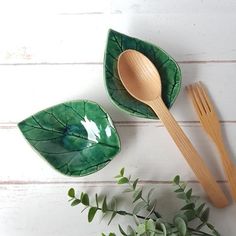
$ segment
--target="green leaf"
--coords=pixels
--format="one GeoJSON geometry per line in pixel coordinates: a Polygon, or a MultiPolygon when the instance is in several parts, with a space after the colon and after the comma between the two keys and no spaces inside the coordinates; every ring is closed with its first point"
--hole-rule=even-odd
{"type": "Polygon", "coordinates": [[[204,203],[202,204],[197,208],[196,213],[197,215],[201,215],[200,214],[204,208],[206,204],[204,203]]]}
{"type": "Polygon", "coordinates": [[[209,229],[214,230],[214,226],[212,224],[208,223],[205,225],[207,225],[209,229]]]}
{"type": "Polygon", "coordinates": [[[194,219],[195,219],[196,215],[196,212],[193,210],[188,210],[184,212],[184,214],[186,217],[188,222],[194,219]]]}
{"type": "Polygon", "coordinates": [[[221,236],[219,232],[215,230],[212,231],[213,235],[217,236],[221,236]]]}
{"type": "Polygon", "coordinates": [[[117,183],[120,184],[125,184],[129,182],[128,178],[124,177],[123,177],[119,179],[117,183]]]}
{"type": "Polygon", "coordinates": [[[109,163],[114,156],[120,151],[120,141],[116,130],[109,115],[96,103],[85,100],[78,100],[57,105],[39,112],[19,123],[18,126],[25,137],[34,148],[38,152],[57,170],[64,174],[71,176],[82,176],[90,174],[99,170],[109,163]]]}
{"type": "Polygon", "coordinates": [[[133,195],[133,203],[140,199],[142,196],[142,189],[139,189],[135,191],[133,195]]]}
{"type": "Polygon", "coordinates": [[[136,233],[134,229],[129,225],[127,228],[128,234],[130,236],[136,236],[136,233]]]}
{"type": "Polygon", "coordinates": [[[102,236],[106,236],[103,232],[102,235],[102,236]]]}
{"type": "Polygon", "coordinates": [[[95,199],[97,208],[99,207],[99,202],[97,192],[95,195],[95,199]]]}
{"type": "Polygon", "coordinates": [[[93,219],[97,211],[97,208],[96,207],[92,207],[89,209],[88,216],[88,222],[92,222],[93,219]]]}
{"type": "Polygon", "coordinates": [[[167,107],[170,107],[174,102],[180,90],[181,84],[181,72],[179,67],[172,57],[165,52],[160,48],[151,44],[136,38],[130,37],[126,35],[120,33],[110,29],[108,36],[107,44],[104,61],[105,80],[108,93],[113,102],[119,107],[130,114],[141,117],[148,118],[157,119],[156,115],[150,107],[134,98],[125,90],[123,85],[120,80],[117,70],[117,60],[120,54],[124,51],[128,49],[134,49],[144,54],[153,62],[155,66],[159,71],[162,85],[162,97],[167,107]]]}
{"type": "Polygon", "coordinates": [[[183,192],[185,191],[181,188],[177,189],[173,192],[178,193],[183,192]]]}
{"type": "Polygon", "coordinates": [[[89,206],[89,197],[87,193],[83,193],[81,200],[82,204],[87,205],[85,206],[89,206]]]}
{"type": "Polygon", "coordinates": [[[125,169],[123,167],[120,171],[120,174],[123,178],[124,174],[125,169]]]}
{"type": "Polygon", "coordinates": [[[133,188],[135,191],[138,181],[139,181],[138,177],[133,183],[133,188]]]}
{"type": "Polygon", "coordinates": [[[178,175],[176,176],[175,177],[173,181],[176,185],[179,185],[180,183],[180,176],[178,175]]]}
{"type": "Polygon", "coordinates": [[[155,224],[153,220],[151,219],[150,219],[146,221],[145,224],[146,231],[155,231],[155,224]]]}
{"type": "Polygon", "coordinates": [[[138,226],[140,223],[140,222],[139,218],[135,215],[133,215],[133,219],[136,225],[138,226]]]}
{"type": "Polygon", "coordinates": [[[116,215],[117,213],[114,211],[111,216],[110,221],[109,219],[108,225],[110,225],[110,224],[116,215]]]}
{"type": "Polygon", "coordinates": [[[203,212],[200,217],[200,218],[202,222],[207,222],[209,217],[210,210],[208,206],[203,212]]]}
{"type": "Polygon", "coordinates": [[[157,204],[157,200],[153,200],[149,205],[147,208],[147,211],[149,211],[149,213],[147,217],[146,218],[150,216],[155,210],[156,204],[157,204]]]}
{"type": "Polygon", "coordinates": [[[184,183],[180,183],[182,184],[180,185],[183,190],[185,190],[185,189],[187,185],[187,183],[183,182],[184,183]]]}
{"type": "Polygon", "coordinates": [[[117,209],[117,202],[114,196],[111,201],[110,209],[111,207],[111,209],[116,211],[117,209]]]}
{"type": "Polygon", "coordinates": [[[179,234],[179,236],[186,236],[187,231],[187,227],[185,221],[180,217],[176,217],[175,220],[175,224],[178,230],[179,234]]]}
{"type": "Polygon", "coordinates": [[[167,236],[167,231],[166,226],[162,223],[160,223],[161,228],[163,232],[163,236],[167,236]]]}
{"type": "Polygon", "coordinates": [[[176,214],[178,215],[174,216],[176,217],[174,218],[179,217],[185,221],[185,223],[188,222],[188,219],[184,213],[180,212],[176,214]]]}
{"type": "Polygon", "coordinates": [[[82,199],[84,194],[85,193],[81,192],[80,199],[82,199]]]}
{"type": "Polygon", "coordinates": [[[108,209],[107,204],[106,197],[105,195],[102,205],[102,211],[103,213],[107,212],[108,209]]]}
{"type": "Polygon", "coordinates": [[[186,198],[186,196],[184,192],[177,194],[177,198],[185,200],[186,198]]]}
{"type": "Polygon", "coordinates": [[[71,206],[75,206],[81,203],[82,202],[78,199],[76,199],[71,202],[71,206]]]}
{"type": "Polygon", "coordinates": [[[137,203],[134,208],[133,210],[133,214],[135,214],[135,215],[139,213],[139,211],[141,211],[146,205],[146,203],[142,201],[138,203],[137,203]]]}
{"type": "Polygon", "coordinates": [[[109,236],[117,236],[113,233],[109,233],[109,236]]]}
{"type": "Polygon", "coordinates": [[[204,222],[202,223],[196,227],[196,230],[202,230],[200,229],[206,225],[206,222],[204,222]]]}
{"type": "Polygon", "coordinates": [[[123,193],[132,192],[133,192],[133,189],[129,188],[128,188],[124,190],[123,193]]]}
{"type": "Polygon", "coordinates": [[[120,225],[118,225],[120,233],[124,236],[128,236],[127,235],[120,225]]]}
{"type": "Polygon", "coordinates": [[[68,192],[68,196],[72,198],[76,197],[75,196],[75,190],[72,188],[70,188],[68,192]]]}
{"type": "Polygon", "coordinates": [[[145,224],[141,223],[143,224],[139,224],[136,230],[136,232],[140,235],[144,234],[146,232],[146,228],[145,224]]]}
{"type": "Polygon", "coordinates": [[[192,195],[192,189],[190,189],[186,192],[186,196],[188,200],[189,198],[189,201],[192,195]]]}
{"type": "Polygon", "coordinates": [[[148,191],[147,200],[149,203],[150,201],[150,199],[152,194],[155,189],[153,188],[152,188],[148,191]]]}
{"type": "Polygon", "coordinates": [[[185,210],[194,209],[195,208],[195,204],[194,203],[190,203],[181,208],[181,210],[185,210]]]}

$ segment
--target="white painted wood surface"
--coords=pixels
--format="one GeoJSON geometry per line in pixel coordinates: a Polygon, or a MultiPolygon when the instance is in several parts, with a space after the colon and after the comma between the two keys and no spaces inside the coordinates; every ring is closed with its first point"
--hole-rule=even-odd
{"type": "MultiPolygon", "coordinates": [[[[79,206],[73,208],[69,206],[68,199],[66,195],[68,188],[76,184],[49,184],[37,185],[33,184],[23,185],[0,185],[1,206],[0,210],[1,228],[1,235],[22,236],[39,236],[43,235],[58,236],[63,236],[67,235],[72,236],[81,235],[98,236],[100,232],[118,232],[117,227],[107,226],[104,221],[101,221],[101,215],[97,214],[92,224],[87,223],[87,212],[81,213],[82,208],[79,206]]],[[[182,206],[182,201],[177,201],[171,185],[167,184],[159,184],[159,190],[154,193],[159,203],[157,207],[158,211],[169,219],[171,219],[171,213],[173,213],[182,206]],[[168,205],[168,208],[164,207],[168,205]]],[[[97,193],[102,195],[106,193],[109,197],[114,194],[119,194],[119,201],[118,210],[130,210],[130,203],[127,199],[127,195],[121,194],[123,188],[114,186],[110,184],[103,185],[97,184],[96,186],[89,184],[83,185],[77,184],[77,188],[81,191],[89,191],[90,195],[97,193]]],[[[211,207],[211,222],[219,227],[225,235],[235,235],[235,230],[232,226],[235,222],[235,218],[233,217],[236,213],[236,207],[230,207],[226,210],[218,209],[211,207]]],[[[114,224],[121,224],[125,226],[132,223],[132,219],[117,216],[114,220],[114,224]]],[[[201,195],[202,191],[198,184],[191,184],[197,194],[201,195]]],[[[147,189],[154,187],[153,183],[144,186],[147,189]]],[[[222,187],[226,187],[223,183],[222,187]]]]}
{"type": "MultiPolygon", "coordinates": [[[[50,236],[99,235],[101,231],[109,232],[105,222],[88,224],[85,215],[81,215],[79,209],[69,207],[66,195],[67,190],[72,186],[92,192],[116,192],[121,190],[113,184],[113,176],[124,165],[128,172],[141,178],[145,186],[155,183],[162,183],[159,188],[162,206],[169,198],[173,209],[162,209],[168,214],[179,205],[170,193],[170,181],[178,172],[185,180],[194,182],[195,178],[160,122],[132,117],[119,111],[110,101],[104,87],[102,63],[108,28],[112,28],[122,32],[157,44],[168,52],[179,62],[183,76],[183,88],[176,102],[171,110],[206,161],[217,179],[227,192],[226,182],[215,147],[210,141],[201,128],[188,98],[184,90],[185,85],[200,80],[206,85],[218,109],[226,141],[232,157],[236,164],[236,112],[234,108],[236,96],[236,26],[236,2],[232,0],[148,0],[104,0],[96,1],[68,0],[36,1],[26,0],[0,1],[0,108],[0,141],[1,145],[0,160],[0,236],[34,236],[41,235],[50,236]],[[55,171],[31,149],[17,128],[17,122],[40,110],[64,101],[84,98],[97,101],[111,114],[119,132],[122,143],[122,151],[107,167],[93,175],[81,178],[72,178],[64,176],[55,171]]],[[[235,226],[236,206],[232,204],[228,208],[220,210],[212,209],[212,221],[220,229],[223,236],[235,236],[235,226]]],[[[193,189],[204,198],[204,193],[197,183],[193,183],[193,189]]],[[[110,231],[116,231],[116,227],[110,226],[110,231]]],[[[121,217],[118,222],[126,223],[121,217]]]]}

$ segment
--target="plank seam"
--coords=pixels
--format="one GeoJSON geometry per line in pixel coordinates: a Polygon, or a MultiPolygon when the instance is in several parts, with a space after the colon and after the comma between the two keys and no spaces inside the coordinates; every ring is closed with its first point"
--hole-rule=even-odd
{"type": "MultiPolygon", "coordinates": [[[[48,65],[52,66],[55,65],[55,66],[59,65],[63,66],[64,65],[102,65],[104,64],[101,62],[31,62],[33,63],[28,62],[26,63],[0,63],[0,66],[40,66],[48,65]]],[[[177,61],[177,63],[182,64],[232,64],[236,63],[236,60],[185,60],[179,60],[181,61],[177,61]]]]}
{"type": "Polygon", "coordinates": [[[107,13],[103,12],[67,12],[69,13],[66,12],[62,12],[57,15],[68,16],[83,15],[103,15],[107,13]]]}
{"type": "MultiPolygon", "coordinates": [[[[60,184],[70,184],[89,185],[95,185],[93,186],[102,185],[115,186],[119,186],[121,185],[117,185],[116,181],[22,181],[13,180],[9,181],[0,181],[0,185],[40,185],[55,184],[59,185],[60,184]]],[[[139,183],[142,185],[149,184],[153,185],[158,184],[173,184],[173,182],[171,181],[164,181],[146,180],[139,180],[139,183]]],[[[200,184],[198,181],[194,180],[187,180],[183,182],[185,182],[191,184],[200,184]]],[[[217,183],[221,184],[225,184],[228,183],[227,180],[217,180],[217,183]]]]}
{"type": "MultiPolygon", "coordinates": [[[[164,127],[164,125],[159,121],[114,121],[114,124],[119,127],[130,127],[143,126],[154,125],[157,127],[164,127]]],[[[201,126],[199,121],[177,121],[181,126],[186,127],[197,127],[201,126]]],[[[17,128],[17,122],[0,122],[0,129],[13,129],[17,128]]],[[[236,124],[236,120],[221,120],[220,123],[223,124],[236,124]]]]}

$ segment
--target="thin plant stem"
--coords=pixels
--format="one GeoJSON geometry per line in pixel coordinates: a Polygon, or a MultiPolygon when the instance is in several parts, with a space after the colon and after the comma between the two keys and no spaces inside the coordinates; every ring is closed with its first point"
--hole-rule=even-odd
{"type": "MultiPolygon", "coordinates": [[[[134,214],[126,211],[120,210],[107,209],[108,212],[112,212],[112,213],[114,212],[120,215],[124,215],[133,216],[135,215],[137,218],[147,220],[151,219],[154,220],[151,218],[147,218],[143,216],[134,214]]],[[[188,230],[194,234],[192,235],[201,236],[213,236],[213,235],[206,233],[205,232],[196,230],[192,228],[188,227],[188,230]]],[[[94,206],[90,206],[92,205],[86,207],[92,207],[96,208],[101,211],[102,211],[102,208],[94,206]]],[[[174,227],[174,225],[172,224],[170,225],[174,227]]]]}

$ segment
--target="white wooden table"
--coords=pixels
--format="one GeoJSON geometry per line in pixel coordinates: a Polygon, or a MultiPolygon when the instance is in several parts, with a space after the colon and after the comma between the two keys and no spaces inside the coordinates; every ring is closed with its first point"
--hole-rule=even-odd
{"type": "MultiPolygon", "coordinates": [[[[184,90],[185,85],[200,80],[207,86],[218,108],[226,141],[233,158],[236,152],[236,111],[235,106],[236,92],[236,2],[232,0],[109,0],[94,1],[90,0],[43,0],[39,1],[25,0],[0,1],[0,152],[0,236],[54,236],[97,235],[101,232],[117,231],[115,226],[107,227],[106,222],[100,222],[98,218],[91,224],[87,223],[86,214],[80,214],[80,208],[71,208],[68,203],[67,191],[71,186],[81,191],[114,193],[122,190],[113,183],[113,177],[123,165],[128,173],[141,178],[143,184],[148,187],[159,184],[160,211],[170,214],[177,208],[170,181],[176,174],[180,174],[184,180],[189,181],[195,192],[204,198],[204,194],[193,174],[160,122],[135,118],[121,112],[114,107],[108,97],[104,87],[102,63],[108,28],[112,28],[123,33],[158,44],[177,60],[182,70],[183,78],[182,90],[171,111],[205,159],[212,171],[227,193],[228,189],[216,149],[202,130],[184,90]],[[99,102],[110,114],[114,119],[122,141],[122,151],[109,165],[99,172],[88,177],[78,178],[65,177],[52,169],[45,161],[36,154],[22,136],[17,127],[17,122],[44,108],[73,99],[89,99],[99,102]],[[168,210],[162,205],[167,204],[168,210]]],[[[219,229],[223,236],[235,236],[236,205],[232,203],[228,208],[220,210],[212,208],[211,221],[219,229]]],[[[121,218],[117,218],[116,222],[127,222],[121,218]]]]}

